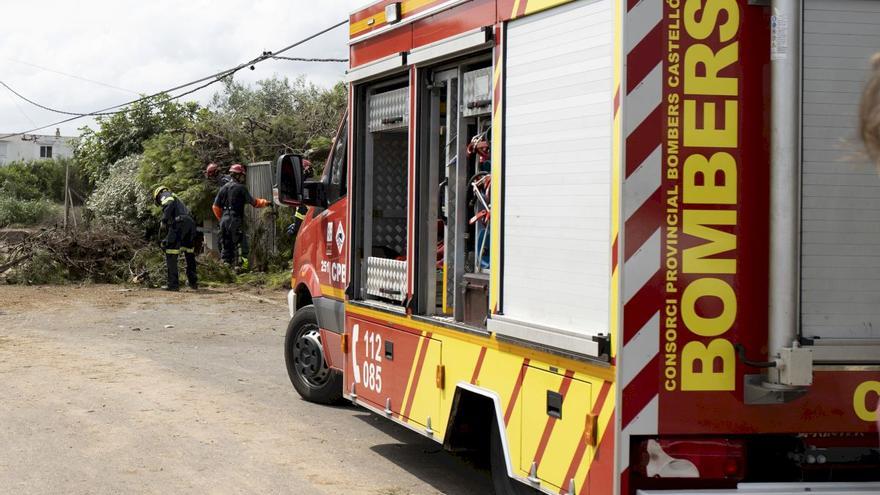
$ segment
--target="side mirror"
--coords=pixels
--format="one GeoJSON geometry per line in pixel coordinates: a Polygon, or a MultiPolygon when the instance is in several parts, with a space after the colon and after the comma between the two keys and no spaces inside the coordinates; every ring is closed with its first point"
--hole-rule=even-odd
{"type": "Polygon", "coordinates": [[[277,159],[276,166],[276,177],[275,184],[273,188],[273,198],[275,203],[280,206],[291,206],[296,207],[303,203],[303,175],[302,156],[291,154],[286,154],[281,156],[277,159]]]}
{"type": "Polygon", "coordinates": [[[273,198],[276,205],[296,207],[302,204],[313,206],[326,207],[325,184],[318,180],[306,179],[301,156],[292,154],[285,154],[278,158],[276,166],[276,183],[273,189],[273,198]]]}

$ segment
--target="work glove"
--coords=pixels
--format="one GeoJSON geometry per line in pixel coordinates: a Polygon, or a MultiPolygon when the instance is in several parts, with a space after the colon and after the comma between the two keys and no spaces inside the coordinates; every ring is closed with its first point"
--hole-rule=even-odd
{"type": "Polygon", "coordinates": [[[167,240],[164,240],[164,239],[160,241],[160,246],[163,250],[167,249],[168,245],[168,244],[167,240]]]}
{"type": "Polygon", "coordinates": [[[255,201],[255,207],[258,208],[263,208],[269,205],[270,203],[269,201],[263,198],[257,198],[255,201]]]}
{"type": "Polygon", "coordinates": [[[296,226],[297,225],[292,223],[288,226],[286,230],[286,234],[291,237],[295,235],[297,230],[296,226]]]}

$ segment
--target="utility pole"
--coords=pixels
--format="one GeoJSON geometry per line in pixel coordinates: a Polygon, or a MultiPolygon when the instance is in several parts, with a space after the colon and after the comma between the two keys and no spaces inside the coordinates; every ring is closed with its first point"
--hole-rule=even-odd
{"type": "Polygon", "coordinates": [[[65,174],[64,197],[64,229],[67,230],[68,228],[68,220],[71,200],[70,196],[69,183],[69,161],[65,161],[65,174]]]}

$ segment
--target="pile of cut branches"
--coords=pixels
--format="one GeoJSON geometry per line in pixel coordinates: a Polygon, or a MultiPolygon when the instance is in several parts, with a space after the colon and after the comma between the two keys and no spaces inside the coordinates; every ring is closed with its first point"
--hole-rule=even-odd
{"type": "MultiPolygon", "coordinates": [[[[165,255],[159,247],[148,243],[136,233],[123,231],[118,226],[114,229],[105,227],[78,231],[68,231],[53,228],[36,231],[17,231],[14,239],[0,235],[0,283],[39,285],[71,282],[126,283],[155,287],[164,284],[166,280],[165,255]]],[[[235,283],[235,272],[214,257],[202,255],[198,259],[199,279],[207,283],[235,283]]]]}
{"type": "Polygon", "coordinates": [[[137,251],[144,247],[138,236],[131,233],[98,228],[79,231],[69,231],[53,228],[31,233],[15,244],[6,246],[0,256],[0,275],[4,275],[10,282],[31,284],[54,283],[65,281],[121,282],[129,280],[132,276],[129,266],[137,251]]]}

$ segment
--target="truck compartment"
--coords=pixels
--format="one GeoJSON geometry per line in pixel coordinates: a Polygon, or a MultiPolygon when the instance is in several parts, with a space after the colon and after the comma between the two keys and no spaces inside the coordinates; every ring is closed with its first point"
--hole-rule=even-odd
{"type": "Polygon", "coordinates": [[[407,273],[408,213],[407,209],[408,175],[409,112],[409,86],[404,86],[393,89],[381,88],[369,91],[365,97],[367,125],[366,132],[359,136],[363,146],[362,158],[358,161],[359,171],[358,177],[362,177],[362,208],[358,214],[363,216],[361,238],[362,244],[358,258],[362,275],[360,299],[372,299],[400,305],[405,299],[407,292],[407,273]]]}
{"type": "MultiPolygon", "coordinates": [[[[858,106],[862,90],[869,73],[867,60],[880,48],[880,2],[865,0],[805,0],[803,10],[803,37],[801,235],[801,337],[810,341],[833,340],[840,344],[880,343],[880,195],[880,177],[875,166],[860,154],[857,139],[858,106]]],[[[874,356],[874,362],[880,361],[879,350],[874,356]]]]}

